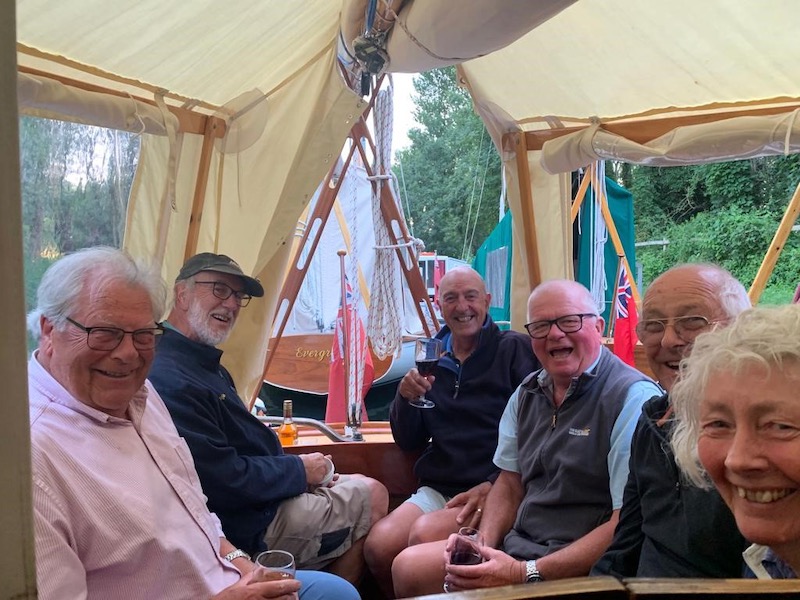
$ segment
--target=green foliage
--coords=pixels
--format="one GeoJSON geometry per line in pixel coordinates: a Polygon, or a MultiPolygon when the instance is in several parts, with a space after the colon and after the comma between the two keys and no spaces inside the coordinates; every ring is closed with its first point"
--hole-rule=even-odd
{"type": "MultiPolygon", "coordinates": [[[[632,187],[636,220],[637,240],[668,239],[670,245],[641,247],[636,256],[642,264],[645,287],[657,275],[673,265],[685,262],[714,262],[728,269],[747,286],[751,284],[771,243],[786,206],[800,178],[800,156],[772,157],[700,166],[663,168],[634,167],[632,187]]],[[[763,302],[790,302],[795,288],[800,279],[800,235],[796,232],[790,235],[769,281],[770,286],[761,298],[763,302]]]]}
{"type": "Polygon", "coordinates": [[[38,257],[58,255],[81,248],[101,244],[120,247],[124,230],[127,199],[138,158],[139,141],[136,136],[116,131],[70,123],[23,116],[20,120],[21,171],[25,257],[34,262],[38,257]]]}
{"type": "Polygon", "coordinates": [[[471,261],[477,248],[498,222],[497,198],[500,192],[500,160],[482,122],[474,112],[469,95],[456,85],[455,68],[428,71],[414,78],[416,110],[414,114],[421,127],[413,129],[408,134],[413,145],[397,154],[394,170],[401,179],[401,191],[408,209],[407,219],[414,234],[425,242],[427,250],[471,261]]]}
{"type": "Polygon", "coordinates": [[[45,269],[61,254],[94,245],[122,246],[127,200],[138,158],[139,138],[127,133],[52,120],[24,117],[20,120],[20,145],[26,306],[29,311],[35,306],[37,289],[45,269]]]}

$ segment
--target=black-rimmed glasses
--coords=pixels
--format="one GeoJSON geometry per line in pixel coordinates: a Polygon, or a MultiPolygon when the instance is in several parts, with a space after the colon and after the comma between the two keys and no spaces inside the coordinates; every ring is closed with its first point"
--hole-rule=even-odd
{"type": "Polygon", "coordinates": [[[207,285],[211,285],[213,295],[222,300],[226,300],[233,295],[240,307],[244,307],[248,304],[252,297],[252,296],[244,292],[234,290],[225,283],[213,281],[199,281],[195,280],[194,284],[207,285]]]}
{"type": "Polygon", "coordinates": [[[559,330],[565,333],[574,333],[582,329],[583,319],[591,317],[598,317],[593,313],[584,313],[580,314],[565,315],[555,319],[547,320],[534,321],[525,325],[525,328],[533,339],[542,339],[547,337],[554,323],[559,330]]]}
{"type": "Polygon", "coordinates": [[[660,342],[665,333],[667,326],[671,323],[674,333],[682,340],[687,343],[691,342],[701,333],[717,321],[711,321],[705,317],[700,315],[689,315],[680,317],[664,319],[650,319],[639,321],[636,327],[636,332],[639,339],[643,344],[650,344],[660,342]]]}
{"type": "Polygon", "coordinates": [[[147,328],[129,331],[118,328],[101,326],[97,327],[87,327],[67,316],[67,321],[87,334],[87,344],[89,348],[101,351],[110,351],[116,349],[122,341],[125,335],[131,335],[134,347],[141,351],[154,349],[164,331],[161,325],[151,328],[147,328]]]}

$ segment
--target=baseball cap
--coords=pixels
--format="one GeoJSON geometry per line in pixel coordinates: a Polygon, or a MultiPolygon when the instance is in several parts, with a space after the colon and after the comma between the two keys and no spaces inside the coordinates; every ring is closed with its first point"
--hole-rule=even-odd
{"type": "Polygon", "coordinates": [[[184,264],[176,278],[176,282],[187,279],[203,271],[209,271],[225,273],[237,276],[244,282],[244,292],[254,297],[261,297],[265,294],[263,287],[257,279],[245,275],[240,266],[232,259],[225,255],[204,252],[196,255],[188,259],[184,264]]]}

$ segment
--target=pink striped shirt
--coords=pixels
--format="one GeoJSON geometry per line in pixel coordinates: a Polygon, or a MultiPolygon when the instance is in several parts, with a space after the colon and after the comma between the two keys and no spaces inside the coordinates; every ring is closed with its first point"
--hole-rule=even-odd
{"type": "Polygon", "coordinates": [[[128,412],[130,420],[111,417],[76,400],[32,357],[29,363],[29,387],[37,577],[40,600],[115,599],[136,600],[203,600],[239,580],[238,570],[219,557],[221,526],[216,516],[208,512],[189,449],[177,433],[165,405],[149,383],[132,399],[128,412]]]}

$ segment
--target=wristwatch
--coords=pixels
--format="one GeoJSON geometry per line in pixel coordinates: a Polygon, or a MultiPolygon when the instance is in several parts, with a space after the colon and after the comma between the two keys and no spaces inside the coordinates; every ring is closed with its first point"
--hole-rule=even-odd
{"type": "Polygon", "coordinates": [[[526,568],[526,583],[533,583],[538,582],[543,580],[543,579],[538,569],[536,564],[536,560],[529,560],[525,562],[526,568]]]}
{"type": "Polygon", "coordinates": [[[236,549],[231,552],[225,555],[224,559],[230,562],[238,558],[244,558],[251,561],[251,556],[242,550],[240,549],[236,549]]]}

